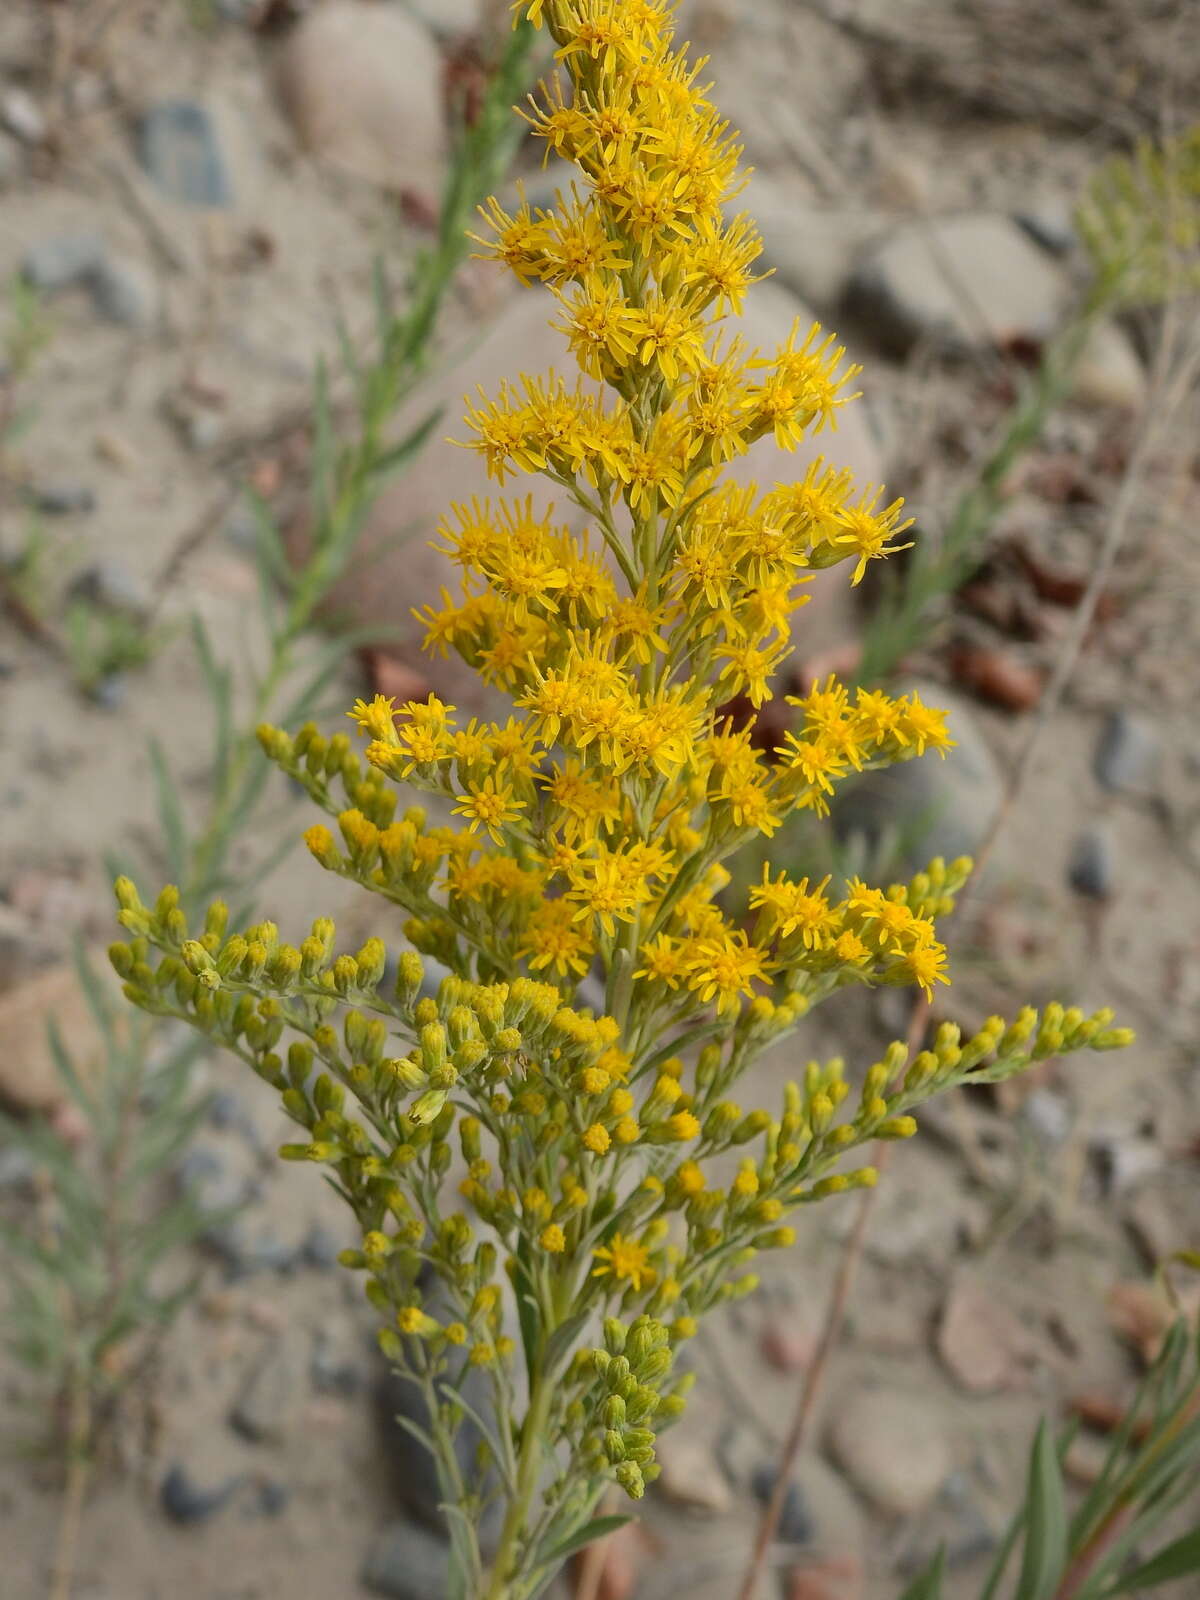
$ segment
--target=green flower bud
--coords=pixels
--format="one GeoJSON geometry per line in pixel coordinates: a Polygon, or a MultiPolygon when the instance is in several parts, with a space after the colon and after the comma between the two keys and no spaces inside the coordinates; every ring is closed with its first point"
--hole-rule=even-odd
{"type": "MultiPolygon", "coordinates": [[[[617,1318],[609,1317],[604,1320],[603,1334],[606,1348],[612,1356],[619,1356],[624,1352],[626,1343],[626,1331],[622,1323],[617,1318]]],[[[626,1362],[626,1370],[629,1368],[626,1362]]]]}
{"type": "Polygon", "coordinates": [[[645,1480],[641,1469],[637,1463],[625,1460],[616,1466],[614,1475],[618,1483],[631,1499],[638,1500],[643,1497],[645,1490],[645,1480]]]}
{"type": "Polygon", "coordinates": [[[430,1089],[420,1096],[409,1109],[408,1114],[409,1120],[417,1126],[429,1125],[436,1119],[446,1104],[447,1093],[444,1089],[438,1090],[430,1089]]]}
{"type": "Polygon", "coordinates": [[[624,1442],[621,1432],[616,1429],[608,1429],[604,1436],[604,1449],[605,1455],[610,1464],[620,1463],[624,1461],[626,1454],[624,1442]]]}
{"type": "Polygon", "coordinates": [[[733,1132],[731,1142],[736,1145],[743,1144],[767,1131],[772,1126],[772,1119],[769,1113],[764,1110],[756,1110],[748,1114],[733,1132]]]}
{"type": "Polygon", "coordinates": [[[424,978],[424,968],[420,957],[415,951],[405,950],[398,956],[395,996],[404,1006],[410,1006],[415,1002],[424,978]]]}
{"type": "Polygon", "coordinates": [[[605,1400],[601,1409],[601,1419],[607,1429],[618,1429],[626,1422],[626,1403],[618,1394],[611,1394],[605,1400]]]}
{"type": "Polygon", "coordinates": [[[221,979],[211,955],[198,940],[185,940],[181,948],[181,956],[187,967],[200,984],[210,989],[215,989],[220,986],[221,979]]]}

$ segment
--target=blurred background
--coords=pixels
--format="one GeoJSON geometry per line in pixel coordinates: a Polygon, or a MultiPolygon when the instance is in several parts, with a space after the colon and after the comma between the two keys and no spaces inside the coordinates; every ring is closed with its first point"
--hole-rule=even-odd
{"type": "MultiPolygon", "coordinates": [[[[424,548],[450,498],[485,492],[477,461],[454,446],[463,392],[559,359],[542,298],[472,258],[462,233],[487,192],[548,204],[557,179],[507,110],[547,70],[543,41],[509,33],[507,6],[464,0],[5,0],[0,9],[0,1445],[0,1594],[96,1600],[302,1600],[370,1592],[422,1600],[443,1595],[435,1490],[378,1379],[370,1309],[335,1257],[351,1236],[336,1195],[272,1154],[288,1133],[274,1094],[234,1062],[200,1056],[169,1027],[126,1016],[107,968],[114,871],[130,871],[145,895],[174,880],[194,906],[219,891],[297,936],[322,912],[351,940],[401,933],[292,846],[312,815],[257,759],[256,721],[337,723],[355,694],[441,695],[474,707],[462,670],[422,655],[410,608],[435,600],[447,564],[424,548]]],[[[974,1597],[1023,1487],[1036,1421],[1080,1423],[1062,1463],[1073,1494],[1085,1493],[1175,1311],[1198,1304],[1179,1254],[1200,1248],[1200,723],[1200,462],[1197,411],[1200,18],[1190,0],[690,0],[680,19],[755,170],[740,202],[760,224],[773,277],[751,295],[750,335],[765,343],[817,317],[865,368],[827,455],[910,502],[915,547],[852,595],[839,568],[798,616],[788,690],[833,672],[910,687],[949,711],[957,750],[850,789],[828,838],[788,837],[776,865],[907,878],[936,854],[987,853],[934,1015],[969,1028],[1029,1001],[1113,1007],[1140,1035],[1130,1052],[1044,1065],[1016,1083],[937,1107],[890,1164],[796,1462],[762,1593],[788,1600],[892,1600],[943,1545],[949,1596],[974,1597]],[[1171,155],[1111,175],[1147,139],[1171,155]]],[[[803,1219],[798,1247],[770,1264],[761,1295],[715,1318],[694,1346],[699,1398],[662,1447],[663,1472],[639,1528],[570,1579],[584,1600],[735,1596],[794,1406],[811,1373],[856,1209],[847,1199],[803,1219]]],[[[756,1076],[768,1103],[809,1056],[868,1064],[909,1027],[909,997],[886,991],[826,1010],[756,1076]]],[[[799,475],[811,451],[755,459],[763,483],[799,475]]],[[[1178,1528],[1196,1523],[1195,1476],[1179,1486],[1178,1528]]]]}

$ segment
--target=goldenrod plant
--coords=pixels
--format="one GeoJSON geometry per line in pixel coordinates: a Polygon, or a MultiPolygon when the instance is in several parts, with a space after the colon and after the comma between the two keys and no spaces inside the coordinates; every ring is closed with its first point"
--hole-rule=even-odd
{"type": "Polygon", "coordinates": [[[320,865],[405,910],[408,944],[391,969],[380,939],[343,951],[328,917],[294,945],[269,921],[234,929],[221,902],[194,923],[172,887],[147,906],[127,877],[116,886],[127,941],[111,949],[129,999],[151,1013],[186,1020],[273,1086],[301,1133],[280,1155],[322,1167],[361,1225],[361,1245],[344,1256],[378,1313],[383,1353],[423,1394],[451,1539],[453,1593],[485,1600],[527,1600],[543,1591],[565,1556],[621,1520],[595,1514],[613,1483],[636,1501],[656,1475],[655,1436],[683,1411],[690,1383],[677,1358],[705,1313],[754,1289],[754,1257],[793,1243],[790,1212],[876,1180],[853,1156],[874,1140],[911,1137],[920,1102],[958,1084],[1000,1081],[1051,1055],[1126,1045],[1129,1031],[1060,1005],[989,1020],[972,1038],[943,1023],[928,1050],[893,1044],[854,1088],[841,1060],[809,1063],[773,1109],[743,1109],[734,1096],[745,1070],[836,990],[946,982],[939,927],[971,865],[936,861],[908,884],[808,882],[767,866],[742,905],[722,904],[727,858],[801,809],[824,817],[836,787],[853,772],[946,751],[944,716],[918,699],[824,683],[795,704],[796,726],[770,754],[721,710],[735,696],[764,707],[812,572],[844,563],[853,583],[904,540],[903,506],[825,462],[762,493],[722,482],[723,467],[767,435],[786,453],[806,434],[830,432],[855,376],[831,335],[798,327],[775,354],[755,353],[724,327],[753,286],[759,238],[749,217],[734,214],[740,149],[673,34],[668,0],[522,0],[517,16],[550,32],[559,67],[526,114],[536,135],[579,174],[551,210],[486,208],[485,248],[525,282],[548,285],[580,373],[522,377],[469,405],[468,430],[497,484],[541,474],[587,522],[581,534],[519,493],[453,507],[439,534],[463,581],[422,612],[432,653],[455,649],[510,707],[503,720],[463,719],[445,702],[358,701],[350,715],[366,749],[346,734],[263,726],[262,748],[335,821],[304,836],[320,865]],[[475,1470],[465,1470],[453,1442],[468,1415],[482,1434],[475,1470]],[[470,1368],[491,1380],[493,1421],[461,1393],[470,1368]],[[490,1502],[501,1506],[499,1540],[486,1558],[477,1533],[490,1502]],[[603,985],[603,1008],[585,1005],[579,987],[590,974],[603,985]],[[428,995],[424,957],[450,971],[428,995]]]}

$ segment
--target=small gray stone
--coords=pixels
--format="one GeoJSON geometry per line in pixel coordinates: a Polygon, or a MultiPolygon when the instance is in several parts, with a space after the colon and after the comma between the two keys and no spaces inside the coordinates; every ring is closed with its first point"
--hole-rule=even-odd
{"type": "Polygon", "coordinates": [[[86,282],[104,259],[105,245],[99,235],[87,232],[52,235],[28,249],[22,261],[22,275],[33,288],[45,293],[54,293],[86,282]]]}
{"type": "Polygon", "coordinates": [[[1064,257],[1070,254],[1078,242],[1074,224],[1074,206],[1064,196],[1044,196],[1023,207],[1013,218],[1039,247],[1057,257],[1064,257]]]}
{"type": "Polygon", "coordinates": [[[46,515],[65,515],[84,514],[94,510],[96,503],[95,493],[89,485],[64,480],[49,482],[39,486],[33,492],[33,502],[37,510],[46,515]]]}
{"type": "MultiPolygon", "coordinates": [[[[795,1467],[784,1504],[780,1536],[790,1543],[819,1545],[829,1549],[861,1550],[865,1536],[865,1515],[861,1503],[840,1474],[819,1455],[802,1454],[795,1467]]],[[[730,1481],[742,1489],[748,1489],[762,1505],[768,1503],[777,1480],[778,1451],[747,1425],[739,1424],[718,1443],[719,1460],[730,1481]]]]}
{"type": "Polygon", "coordinates": [[[1049,336],[1057,325],[1068,287],[1063,271],[1040,251],[1008,217],[986,214],[962,215],[916,221],[898,228],[861,258],[847,287],[847,309],[867,326],[882,348],[901,357],[923,338],[959,351],[1022,340],[1037,344],[1049,336]]]}
{"type": "MultiPolygon", "coordinates": [[[[424,1445],[399,1423],[404,1417],[427,1432],[431,1423],[421,1388],[387,1367],[374,1387],[377,1416],[398,1494],[407,1509],[438,1534],[446,1530],[436,1469],[424,1445]]],[[[494,1403],[491,1381],[482,1369],[466,1366],[461,1375],[452,1374],[455,1385],[466,1401],[487,1422],[494,1423],[494,1403]]],[[[469,1414],[455,1434],[455,1449],[465,1480],[470,1486],[477,1481],[476,1450],[482,1435],[469,1414]]],[[[423,1287],[423,1307],[440,1322],[453,1320],[454,1309],[440,1281],[432,1276],[423,1287]]],[[[493,1501],[478,1527],[481,1544],[487,1549],[499,1534],[501,1507],[493,1501]]]]}
{"type": "Polygon", "coordinates": [[[28,145],[37,145],[43,141],[48,131],[45,116],[39,104],[27,90],[19,86],[14,86],[5,90],[0,96],[0,122],[15,138],[28,145]]]}
{"type": "Polygon", "coordinates": [[[403,5],[441,40],[452,40],[478,32],[482,23],[482,0],[402,0],[403,5]]]}
{"type": "Polygon", "coordinates": [[[902,686],[907,693],[915,690],[926,705],[946,710],[949,732],[957,744],[942,757],[933,752],[881,770],[869,772],[846,784],[833,805],[833,823],[839,837],[849,843],[857,838],[865,844],[873,864],[906,874],[921,871],[936,854],[948,860],[974,853],[985,836],[1001,800],[1002,788],[998,767],[971,708],[961,695],[936,684],[908,683],[902,686]]]}
{"type": "MultiPolygon", "coordinates": [[[[778,1527],[778,1538],[789,1544],[804,1545],[811,1544],[817,1537],[816,1524],[799,1484],[794,1481],[788,1483],[778,1527]]],[[[778,1475],[773,1464],[764,1461],[755,1471],[752,1482],[752,1489],[757,1499],[765,1506],[774,1494],[778,1475]]]]}
{"type": "Polygon", "coordinates": [[[1044,1086],[1039,1086],[1032,1090],[1027,1097],[1022,1108],[1023,1116],[1044,1144],[1055,1147],[1064,1143],[1070,1133],[1073,1121],[1071,1106],[1066,1097],[1044,1086]]]}
{"type": "Polygon", "coordinates": [[[447,1578],[449,1554],[446,1542],[424,1527],[400,1519],[390,1525],[373,1540],[361,1573],[361,1581],[369,1590],[396,1600],[445,1600],[449,1592],[447,1578]]]}
{"type": "Polygon", "coordinates": [[[97,681],[90,689],[90,699],[103,710],[113,712],[122,709],[126,701],[128,690],[128,675],[118,672],[110,672],[97,681]]]}
{"type": "Polygon", "coordinates": [[[11,1145],[0,1149],[0,1189],[15,1188],[23,1188],[31,1182],[39,1169],[32,1156],[19,1146],[11,1145]]]}
{"type": "Polygon", "coordinates": [[[363,1360],[365,1349],[356,1326],[347,1319],[325,1320],[315,1336],[309,1370],[312,1385],[320,1392],[352,1397],[364,1387],[365,1379],[363,1360]]]}
{"type": "Polygon", "coordinates": [[[904,1390],[861,1389],[849,1396],[835,1412],[830,1441],[835,1457],[850,1479],[883,1513],[898,1516],[917,1514],[933,1501],[953,1466],[948,1438],[938,1418],[933,1401],[904,1390]]]}
{"type": "Polygon", "coordinates": [[[1088,407],[1134,411],[1143,403],[1147,390],[1147,377],[1134,346],[1121,327],[1105,320],[1092,328],[1072,376],[1070,396],[1077,404],[1088,407]]]}
{"type": "Polygon", "coordinates": [[[1109,791],[1145,795],[1156,777],[1162,753],[1161,741],[1157,731],[1144,717],[1120,707],[1109,714],[1099,737],[1094,758],[1094,772],[1099,783],[1109,791]]]}
{"type": "Polygon", "coordinates": [[[662,1472],[658,1481],[662,1493],[673,1503],[690,1511],[710,1516],[726,1514],[732,1506],[731,1491],[709,1442],[698,1435],[676,1427],[660,1436],[655,1451],[662,1472]]]}
{"type": "Polygon", "coordinates": [[[201,208],[228,208],[233,202],[231,186],[211,114],[204,106],[189,100],[166,100],[147,109],[138,127],[138,154],[143,167],[164,194],[180,204],[201,208]]]}
{"type": "Polygon", "coordinates": [[[104,256],[89,274],[88,283],[96,309],[102,316],[119,325],[136,329],[147,329],[156,321],[159,313],[159,292],[156,279],[143,265],[133,260],[104,256]]]}
{"type": "Polygon", "coordinates": [[[1101,901],[1109,899],[1114,891],[1115,867],[1115,852],[1111,834],[1107,827],[1099,823],[1092,823],[1077,835],[1072,847],[1068,867],[1068,883],[1076,892],[1089,898],[1101,901]]]}
{"type": "Polygon", "coordinates": [[[286,1484],[272,1479],[266,1479],[260,1484],[257,1502],[257,1509],[263,1516],[274,1517],[282,1514],[290,1501],[290,1490],[286,1484]]]}
{"type": "Polygon", "coordinates": [[[306,1265],[318,1271],[331,1271],[337,1267],[342,1244],[332,1230],[319,1221],[313,1221],[300,1246],[300,1260],[306,1265]]]}
{"type": "Polygon", "coordinates": [[[150,612],[150,599],[146,584],[124,563],[115,557],[106,557],[90,565],[77,574],[69,586],[70,595],[107,610],[125,614],[136,619],[144,619],[150,612]]]}
{"type": "Polygon", "coordinates": [[[228,1503],[245,1481],[243,1474],[229,1476],[212,1485],[204,1485],[195,1480],[185,1465],[176,1461],[168,1470],[160,1486],[159,1497],[163,1509],[171,1520],[182,1525],[194,1525],[206,1521],[228,1503]]]}
{"type": "Polygon", "coordinates": [[[271,1339],[260,1360],[251,1371],[230,1416],[231,1425],[244,1437],[254,1443],[277,1443],[286,1436],[294,1419],[299,1390],[296,1352],[293,1342],[285,1336],[281,1339],[271,1339]]]}

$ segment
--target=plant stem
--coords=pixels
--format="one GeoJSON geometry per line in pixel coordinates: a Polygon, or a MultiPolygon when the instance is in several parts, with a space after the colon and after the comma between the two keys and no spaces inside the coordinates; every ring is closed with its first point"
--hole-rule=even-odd
{"type": "Polygon", "coordinates": [[[75,1568],[75,1561],[85,1495],[92,1464],[92,1412],[89,1369],[77,1363],[73,1374],[69,1399],[67,1473],[65,1491],[51,1576],[50,1600],[69,1600],[75,1568]]]}
{"type": "Polygon", "coordinates": [[[534,1378],[524,1424],[518,1465],[517,1494],[509,1503],[493,1563],[490,1583],[485,1593],[485,1600],[518,1600],[517,1592],[509,1584],[516,1575],[519,1542],[540,1480],[545,1442],[544,1434],[553,1397],[553,1387],[542,1374],[537,1373],[534,1378]]]}

